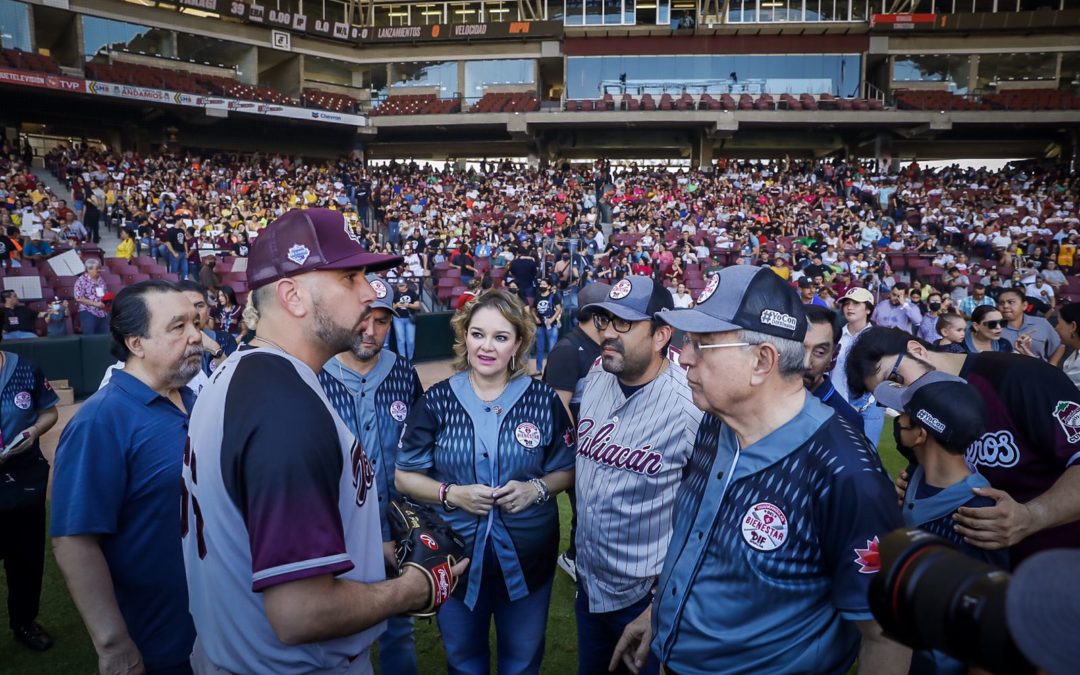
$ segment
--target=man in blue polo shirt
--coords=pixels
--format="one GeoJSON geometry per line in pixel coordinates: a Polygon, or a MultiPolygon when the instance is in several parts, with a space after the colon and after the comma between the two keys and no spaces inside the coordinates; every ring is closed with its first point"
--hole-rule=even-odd
{"type": "Polygon", "coordinates": [[[685,480],[676,499],[673,533],[652,606],[626,629],[612,659],[613,668],[620,659],[634,671],[652,649],[667,671],[675,674],[767,672],[846,673],[858,656],[860,673],[907,673],[911,651],[883,637],[869,610],[868,584],[879,569],[878,539],[903,524],[891,484],[862,431],[806,391],[802,380],[807,319],[796,292],[765,267],[731,266],[711,278],[695,308],[658,313],[656,318],[688,334],[681,358],[696,405],[707,412],[701,424],[685,480]]]}
{"type": "Polygon", "coordinates": [[[195,636],[186,590],[180,530],[181,476],[188,417],[195,398],[185,385],[201,367],[203,350],[196,309],[175,284],[160,279],[136,283],[117,293],[110,320],[114,355],[124,361],[124,369],[115,371],[109,384],[87,400],[62,433],[55,460],[50,524],[56,558],[95,647],[101,672],[191,673],[189,659],[195,636]]]}

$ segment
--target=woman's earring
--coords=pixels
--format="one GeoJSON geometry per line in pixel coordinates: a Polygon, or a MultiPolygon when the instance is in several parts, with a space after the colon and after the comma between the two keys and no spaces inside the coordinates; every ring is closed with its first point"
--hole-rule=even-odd
{"type": "Polygon", "coordinates": [[[516,354],[512,354],[512,371],[517,369],[516,368],[516,354]]]}

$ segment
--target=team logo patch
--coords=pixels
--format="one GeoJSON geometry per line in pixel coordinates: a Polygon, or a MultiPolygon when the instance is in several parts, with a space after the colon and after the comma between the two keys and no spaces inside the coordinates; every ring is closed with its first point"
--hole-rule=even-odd
{"type": "Polygon", "coordinates": [[[916,419],[917,419],[928,427],[939,433],[944,433],[946,429],[945,424],[940,421],[925,409],[920,409],[916,414],[916,419]]]}
{"type": "Polygon", "coordinates": [[[310,253],[309,249],[305,246],[301,244],[294,244],[287,252],[287,259],[298,265],[303,265],[309,257],[310,253]]]}
{"type": "Polygon", "coordinates": [[[515,439],[523,446],[530,449],[538,447],[540,443],[541,437],[540,431],[536,425],[530,422],[523,422],[516,427],[515,432],[515,439]]]}
{"type": "Polygon", "coordinates": [[[871,540],[867,540],[867,548],[854,548],[856,556],[854,562],[860,566],[859,573],[866,574],[871,574],[879,572],[881,566],[879,548],[879,540],[876,536],[871,540]]]}
{"type": "Polygon", "coordinates": [[[419,535],[419,539],[425,546],[431,550],[436,551],[439,549],[437,542],[429,535],[425,533],[419,535]]]}
{"type": "Polygon", "coordinates": [[[705,287],[701,292],[697,300],[697,304],[702,304],[712,297],[718,287],[720,279],[719,274],[713,274],[705,287]]]}
{"type": "Polygon", "coordinates": [[[564,434],[563,439],[565,445],[572,447],[574,446],[576,441],[575,436],[575,430],[573,426],[569,426],[564,434]]]}
{"type": "Polygon", "coordinates": [[[46,391],[52,391],[52,386],[50,382],[46,379],[44,379],[43,382],[44,387],[46,391]]]}
{"type": "Polygon", "coordinates": [[[29,392],[24,391],[18,393],[14,398],[14,402],[17,407],[22,410],[29,410],[32,404],[32,398],[29,392]]]}
{"type": "Polygon", "coordinates": [[[745,541],[753,548],[760,551],[772,551],[782,546],[788,537],[788,519],[781,509],[770,503],[762,502],[751,507],[744,516],[741,527],[742,535],[745,541]]]}
{"type": "Polygon", "coordinates": [[[615,284],[609,293],[609,298],[615,300],[619,300],[628,296],[632,289],[632,284],[630,280],[626,279],[622,279],[615,284]]]}
{"type": "Polygon", "coordinates": [[[377,299],[382,299],[388,296],[388,288],[382,280],[378,279],[371,280],[371,285],[376,295],[377,299]]]}
{"type": "Polygon", "coordinates": [[[401,422],[406,419],[408,412],[408,408],[404,402],[396,399],[389,407],[389,413],[394,420],[401,422]]]}
{"type": "Polygon", "coordinates": [[[767,309],[761,312],[759,319],[761,323],[791,331],[795,331],[798,324],[797,319],[793,316],[773,310],[767,309]]]}
{"type": "Polygon", "coordinates": [[[1065,433],[1069,443],[1075,443],[1080,440],[1080,404],[1070,401],[1059,401],[1056,406],[1053,412],[1053,416],[1059,423],[1065,433]]]}

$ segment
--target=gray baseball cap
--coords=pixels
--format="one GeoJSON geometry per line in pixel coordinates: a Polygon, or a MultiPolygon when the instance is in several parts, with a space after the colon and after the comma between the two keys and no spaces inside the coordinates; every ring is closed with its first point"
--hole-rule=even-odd
{"type": "Polygon", "coordinates": [[[672,294],[661,285],[654,282],[651,278],[643,276],[628,276],[612,285],[605,299],[601,302],[595,302],[583,306],[581,311],[592,312],[600,310],[627,321],[641,321],[650,320],[656,313],[674,309],[672,294]]]}
{"type": "Polygon", "coordinates": [[[603,302],[610,292],[611,285],[601,282],[593,282],[581,289],[578,295],[578,302],[579,306],[578,315],[578,320],[582,321],[587,319],[591,313],[585,309],[586,306],[603,302]]]}
{"type": "Polygon", "coordinates": [[[370,309],[387,309],[395,316],[399,315],[393,305],[393,301],[394,293],[385,279],[377,275],[368,275],[367,280],[375,292],[376,300],[370,305],[370,309]]]}
{"type": "Polygon", "coordinates": [[[677,310],[657,315],[658,319],[679,330],[690,333],[706,333],[748,330],[802,342],[807,328],[807,321],[801,300],[795,289],[769,268],[745,265],[734,265],[712,275],[699,296],[695,308],[677,310]]]}

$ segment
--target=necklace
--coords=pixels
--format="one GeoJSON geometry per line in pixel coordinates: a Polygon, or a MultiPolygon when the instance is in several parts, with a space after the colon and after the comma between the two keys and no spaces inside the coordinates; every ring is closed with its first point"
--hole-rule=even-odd
{"type": "Polygon", "coordinates": [[[482,403],[489,404],[498,399],[506,388],[506,384],[504,384],[502,388],[496,395],[489,399],[484,399],[480,394],[480,388],[475,380],[472,369],[470,370],[468,376],[474,392],[481,401],[482,403]]]}
{"type": "Polygon", "coordinates": [[[262,341],[275,348],[283,352],[288,353],[287,351],[275,342],[267,338],[261,336],[257,336],[254,340],[262,341]]]}

